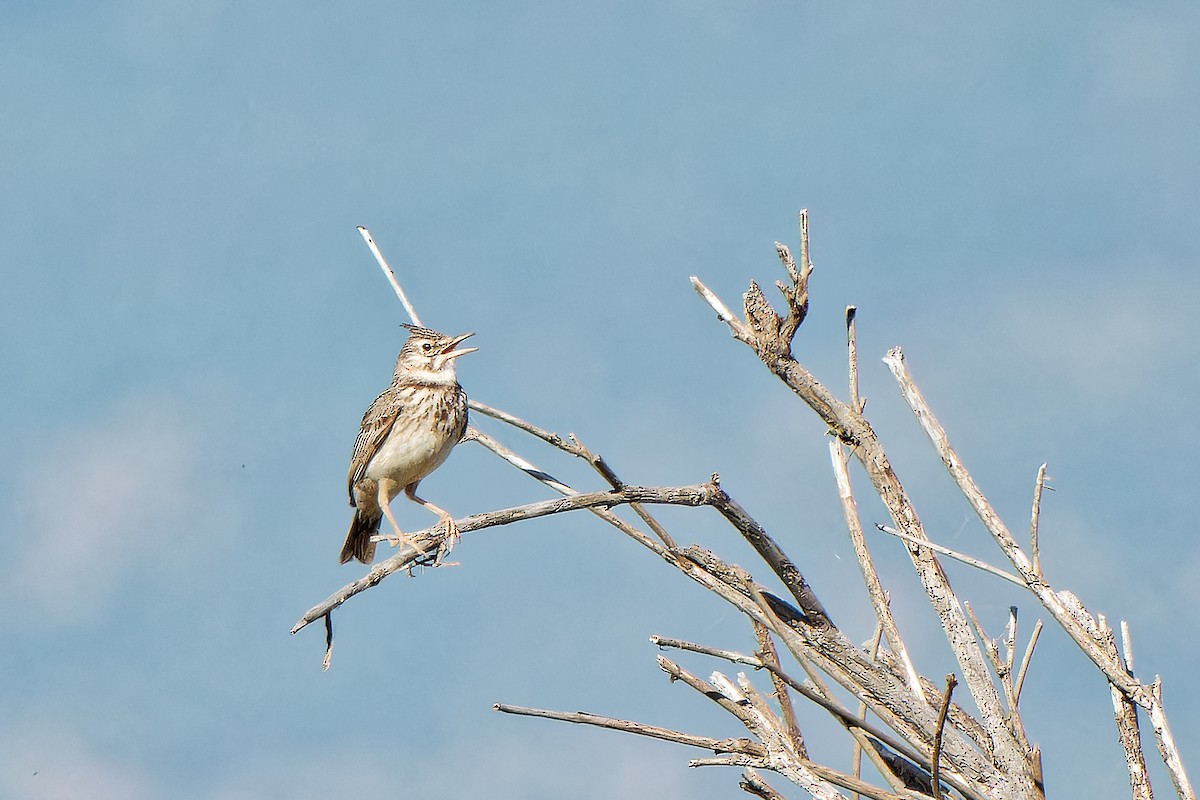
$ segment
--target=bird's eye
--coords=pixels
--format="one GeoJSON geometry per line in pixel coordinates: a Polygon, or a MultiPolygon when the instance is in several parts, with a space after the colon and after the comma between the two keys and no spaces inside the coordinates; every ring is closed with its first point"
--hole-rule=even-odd
{"type": "Polygon", "coordinates": [[[433,344],[428,341],[424,341],[421,346],[423,352],[427,353],[431,352],[433,348],[433,344]]]}

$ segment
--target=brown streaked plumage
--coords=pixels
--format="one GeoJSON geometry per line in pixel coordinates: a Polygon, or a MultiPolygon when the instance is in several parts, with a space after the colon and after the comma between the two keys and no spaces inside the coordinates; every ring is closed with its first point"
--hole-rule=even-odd
{"type": "Polygon", "coordinates": [[[398,544],[412,543],[399,528],[388,506],[402,490],[410,499],[438,514],[452,538],[456,532],[450,514],[414,494],[420,481],[443,463],[466,430],[468,417],[466,394],[456,380],[455,360],[460,356],[474,351],[478,348],[455,348],[472,333],[451,337],[426,328],[406,324],[410,334],[397,358],[391,385],[375,399],[363,416],[350,461],[348,484],[350,504],[356,508],[340,557],[341,564],[355,558],[370,565],[376,548],[372,538],[378,533],[383,516],[391,523],[398,544]]]}

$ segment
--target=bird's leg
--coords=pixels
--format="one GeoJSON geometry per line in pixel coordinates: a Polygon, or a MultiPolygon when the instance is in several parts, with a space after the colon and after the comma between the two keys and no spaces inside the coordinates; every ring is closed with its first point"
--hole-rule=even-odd
{"type": "Polygon", "coordinates": [[[390,502],[398,492],[398,487],[395,481],[385,478],[378,481],[378,503],[383,513],[393,528],[395,536],[385,536],[386,541],[393,547],[399,547],[405,545],[411,546],[420,554],[425,554],[425,549],[416,540],[402,533],[390,509],[390,502]]]}
{"type": "Polygon", "coordinates": [[[405,493],[408,498],[431,511],[439,516],[439,522],[446,527],[446,537],[438,551],[438,562],[440,563],[443,556],[450,553],[454,546],[461,537],[457,526],[449,513],[432,503],[423,499],[416,495],[416,488],[419,482],[415,482],[405,488],[405,493]]]}

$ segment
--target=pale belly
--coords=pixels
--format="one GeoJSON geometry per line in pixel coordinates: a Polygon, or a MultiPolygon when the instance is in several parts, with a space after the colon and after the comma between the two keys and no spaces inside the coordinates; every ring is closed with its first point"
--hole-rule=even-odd
{"type": "Polygon", "coordinates": [[[455,444],[430,432],[404,437],[390,436],[368,464],[364,476],[377,481],[383,478],[392,478],[403,488],[424,478],[444,462],[455,444]]]}

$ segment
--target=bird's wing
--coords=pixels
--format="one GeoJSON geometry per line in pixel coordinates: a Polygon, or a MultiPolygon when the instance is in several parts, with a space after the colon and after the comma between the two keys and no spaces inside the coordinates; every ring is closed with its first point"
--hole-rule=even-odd
{"type": "Polygon", "coordinates": [[[354,505],[354,485],[363,477],[368,465],[390,432],[402,408],[401,396],[390,388],[379,395],[368,408],[363,417],[350,461],[348,476],[348,487],[351,506],[354,505]]]}

